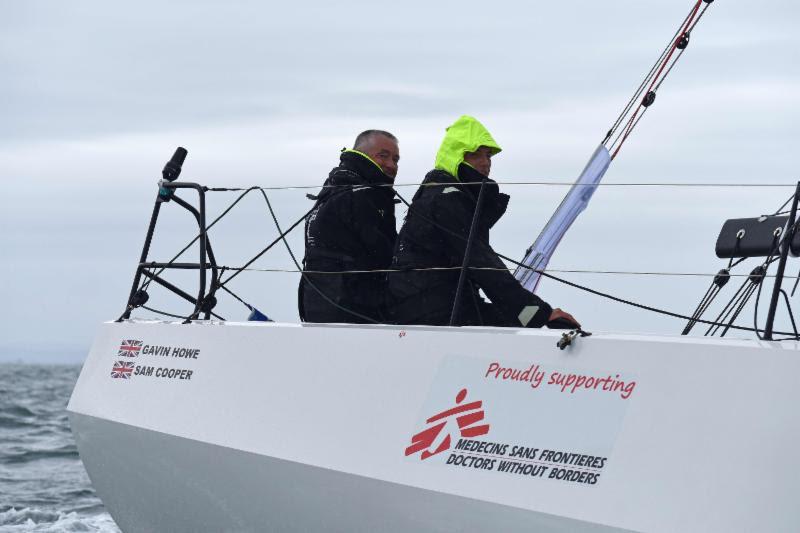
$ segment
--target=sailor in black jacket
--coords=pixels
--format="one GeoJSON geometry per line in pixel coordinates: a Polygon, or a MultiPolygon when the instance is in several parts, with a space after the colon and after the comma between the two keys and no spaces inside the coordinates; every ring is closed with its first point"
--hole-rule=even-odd
{"type": "Polygon", "coordinates": [[[299,308],[301,320],[309,322],[342,323],[367,323],[384,321],[385,273],[313,274],[313,271],[329,272],[383,270],[389,268],[397,235],[394,211],[394,190],[392,186],[398,169],[399,153],[397,139],[389,133],[378,130],[368,130],[358,136],[353,149],[343,151],[340,157],[340,165],[331,171],[320,194],[316,198],[316,208],[306,217],[304,271],[299,288],[299,308]]]}
{"type": "Polygon", "coordinates": [[[394,302],[390,312],[394,323],[405,324],[449,325],[460,273],[458,268],[446,270],[421,270],[439,267],[461,267],[482,181],[485,180],[481,212],[476,226],[468,273],[459,308],[457,325],[475,325],[521,327],[540,327],[553,320],[561,319],[577,327],[577,322],[571,315],[551,306],[540,298],[524,289],[489,245],[489,230],[505,212],[510,197],[499,192],[498,184],[488,178],[491,157],[501,149],[485,128],[475,118],[463,116],[448,129],[436,160],[436,169],[428,173],[414,197],[399,235],[392,267],[406,271],[389,275],[389,290],[394,302]],[[479,289],[490,299],[491,303],[481,297],[479,289]]]}

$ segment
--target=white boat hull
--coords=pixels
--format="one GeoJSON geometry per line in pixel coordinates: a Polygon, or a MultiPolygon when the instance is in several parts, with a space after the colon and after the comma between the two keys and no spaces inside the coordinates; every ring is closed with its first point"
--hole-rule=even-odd
{"type": "Polygon", "coordinates": [[[123,531],[798,531],[800,511],[795,499],[800,460],[794,449],[800,435],[800,418],[794,413],[800,394],[794,382],[800,368],[797,345],[658,337],[595,335],[562,352],[555,347],[556,332],[478,328],[417,328],[259,324],[190,324],[130,322],[104,324],[83,369],[68,408],[81,456],[98,493],[123,531]],[[437,412],[478,401],[482,417],[447,425],[427,446],[414,446],[437,412]],[[569,375],[586,378],[580,387],[548,382],[569,375]],[[141,346],[122,351],[126,340],[140,340],[141,346]]]}
{"type": "Polygon", "coordinates": [[[343,532],[410,531],[510,531],[609,532],[622,530],[407,486],[195,441],[73,413],[71,419],[83,456],[92,458],[87,464],[94,486],[120,526],[125,532],[270,531],[339,531],[343,532]]]}

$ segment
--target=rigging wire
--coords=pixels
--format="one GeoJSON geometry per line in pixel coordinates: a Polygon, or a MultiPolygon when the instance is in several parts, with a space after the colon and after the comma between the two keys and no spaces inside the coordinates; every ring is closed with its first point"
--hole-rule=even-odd
{"type": "Polygon", "coordinates": [[[789,213],[791,211],[782,211],[793,199],[795,195],[793,194],[784,202],[772,216],[777,216],[777,215],[789,213]]]}
{"type": "MultiPolygon", "coordinates": [[[[723,316],[725,320],[732,313],[728,325],[698,319],[712,302],[716,293],[706,302],[714,286],[709,288],[692,317],[688,317],[623,299],[554,276],[551,272],[672,276],[717,276],[713,274],[685,273],[560,270],[537,270],[501,254],[496,254],[501,258],[518,266],[537,272],[542,276],[605,298],[669,316],[690,320],[690,324],[699,323],[710,324],[718,329],[724,325],[723,337],[729,328],[753,331],[761,338],[757,323],[757,315],[763,281],[767,277],[766,268],[772,263],[772,254],[763,265],[764,272],[756,276],[759,282],[754,282],[754,275],[727,275],[747,277],[738,294],[749,281],[753,284],[744,290],[737,304],[735,298],[725,308],[731,310],[723,316]],[[758,286],[753,329],[732,325],[758,286]]],[[[706,12],[713,0],[698,0],[695,4],[611,128],[603,142],[604,145],[619,128],[649,83],[645,96],[611,144],[614,159],[629,136],[639,123],[653,102],[658,91],[686,50],[689,37],[706,12]],[[699,10],[702,3],[706,6],[699,10]]],[[[242,267],[234,268],[223,267],[222,274],[227,268],[233,272],[226,280],[217,280],[214,287],[223,289],[249,308],[254,309],[225,286],[243,271],[264,270],[248,268],[279,241],[283,242],[297,269],[312,288],[330,303],[344,311],[373,323],[377,321],[336,304],[308,280],[307,274],[331,274],[335,272],[315,272],[302,269],[285,237],[315,209],[310,210],[284,233],[281,228],[265,190],[305,189],[312,186],[291,186],[289,187],[205,188],[206,191],[219,192],[245,191],[207,227],[205,232],[197,236],[168,262],[173,263],[222,218],[245,196],[254,190],[260,190],[279,234],[277,238],[242,267]]],[[[636,183],[603,183],[599,186],[722,187],[789,187],[783,184],[742,184],[636,183]]],[[[506,185],[526,185],[575,186],[573,182],[499,182],[506,185]]],[[[368,272],[393,272],[413,270],[457,270],[461,267],[440,267],[442,268],[373,270],[368,272]]],[[[176,318],[187,318],[143,306],[147,310],[176,318]]],[[[788,308],[794,331],[794,339],[799,339],[792,311],[788,308]]],[[[423,216],[420,217],[442,230],[455,234],[423,216]]],[[[396,194],[411,211],[411,205],[395,190],[396,194]]],[[[368,271],[340,271],[335,274],[364,273],[368,271]]],[[[148,278],[141,287],[148,288],[153,278],[148,278]]],[[[398,184],[393,187],[413,186],[419,184],[398,184]]],[[[781,290],[788,307],[788,295],[781,290]]],[[[161,274],[167,267],[162,267],[155,275],[161,274]]],[[[477,268],[487,270],[504,270],[497,268],[477,268]]],[[[774,214],[780,214],[787,202],[774,214]]],[[[435,186],[440,184],[428,183],[421,186],[435,186]]],[[[585,184],[594,187],[599,184],[585,184]]]]}
{"type": "MultiPolygon", "coordinates": [[[[629,300],[596,290],[577,283],[572,282],[554,275],[549,272],[536,269],[528,266],[512,258],[498,253],[498,257],[512,264],[537,272],[542,276],[578,290],[633,307],[683,320],[692,320],[692,317],[629,300]]],[[[283,241],[287,249],[291,252],[290,246],[284,237],[297,227],[316,207],[313,207],[285,231],[279,231],[279,236],[242,267],[235,268],[225,267],[233,272],[227,279],[218,281],[217,287],[225,290],[228,283],[242,272],[249,270],[250,265],[262,256],[279,242],[283,241]]],[[[744,331],[763,331],[756,328],[724,324],[696,318],[695,322],[713,326],[725,326],[729,328],[744,331]]],[[[423,215],[416,215],[430,223],[437,228],[461,239],[465,238],[423,215]]],[[[280,228],[265,192],[262,191],[275,223],[280,228]]],[[[411,211],[411,206],[404,197],[395,191],[396,195],[407,207],[411,211]]],[[[186,317],[161,312],[167,316],[172,316],[176,318],[186,319],[186,317]]],[[[786,332],[775,332],[781,335],[792,335],[786,332]]],[[[293,253],[291,253],[297,267],[299,266],[293,253]]],[[[489,246],[479,241],[475,241],[479,245],[489,246]]],[[[160,312],[151,308],[146,308],[154,312],[160,312]]]]}
{"type": "Polygon", "coordinates": [[[674,35],[667,44],[654,64],[624,108],[608,132],[605,138],[601,144],[605,144],[610,139],[625,117],[630,111],[635,102],[639,99],[645,86],[651,79],[656,70],[663,60],[672,45],[677,39],[680,34],[680,29],[685,25],[689,18],[690,14],[687,14],[683,22],[678,27],[674,35]]]}
{"type": "MultiPolygon", "coordinates": [[[[679,27],[678,37],[673,39],[668,47],[669,51],[666,55],[662,54],[659,66],[655,75],[650,74],[645,78],[650,84],[644,96],[629,118],[625,126],[609,146],[609,151],[612,152],[611,159],[615,159],[623,145],[649,108],[655,101],[658,90],[681,57],[688,46],[690,36],[696,25],[700,21],[713,0],[697,0],[684,21],[679,27]],[[676,49],[681,51],[673,59],[676,49]],[[699,10],[702,3],[706,4],[703,10],[699,10]]],[[[613,136],[614,128],[610,132],[613,136]]],[[[618,119],[617,125],[622,122],[618,119]]],[[[638,96],[644,91],[640,90],[638,96]]],[[[626,108],[630,112],[630,108],[626,108]]]]}
{"type": "MultiPolygon", "coordinates": [[[[675,59],[664,74],[664,75],[658,83],[653,90],[657,92],[670,73],[674,67],[679,61],[684,52],[689,48],[685,45],[680,51],[675,59]]],[[[687,45],[688,45],[688,38],[694,30],[697,25],[703,17],[711,3],[706,3],[706,5],[700,13],[697,18],[692,24],[685,34],[687,37],[687,45]]]]}
{"type": "MultiPolygon", "coordinates": [[[[304,221],[309,214],[316,208],[313,207],[305,213],[305,214],[289,227],[285,232],[281,232],[276,239],[275,239],[245,264],[243,268],[249,267],[254,262],[262,256],[276,244],[282,240],[288,234],[296,228],[300,223],[304,221]]],[[[239,269],[231,274],[226,280],[219,282],[218,287],[221,288],[228,283],[234,278],[240,274],[243,270],[239,269]]]]}
{"type": "Polygon", "coordinates": [[[657,91],[656,82],[660,86],[666,76],[659,81],[658,80],[679,44],[680,40],[686,38],[689,25],[697,12],[702,0],[698,0],[692,9],[682,25],[678,28],[685,28],[682,34],[680,38],[674,39],[667,55],[663,60],[657,73],[651,78],[650,85],[642,101],[631,116],[626,127],[622,129],[623,135],[618,145],[616,139],[612,145],[612,149],[616,144],[616,148],[613,152],[611,159],[615,159],[625,141],[641,119],[641,115],[637,121],[637,116],[643,108],[642,117],[653,102],[654,103],[657,91]]]}
{"type": "MultiPolygon", "coordinates": [[[[502,254],[496,254],[501,258],[511,263],[539,273],[544,277],[551,279],[560,283],[594,295],[598,296],[630,306],[667,316],[684,320],[690,320],[693,318],[684,315],[622,298],[606,293],[572,282],[551,274],[545,271],[541,271],[528,266],[502,254]]],[[[744,326],[738,326],[731,324],[722,324],[698,318],[695,322],[715,326],[725,326],[729,328],[744,331],[755,331],[755,329],[744,326]]],[[[444,227],[417,212],[417,216],[429,222],[439,229],[457,237],[463,240],[462,236],[444,227]]],[[[403,196],[396,192],[396,196],[411,210],[411,206],[403,196]]],[[[289,243],[284,239],[287,232],[281,232],[280,239],[284,240],[284,243],[290,251],[289,243]]],[[[243,268],[247,267],[254,261],[252,260],[243,268]]],[[[476,241],[478,245],[485,245],[479,241],[476,241]]],[[[784,335],[790,335],[785,332],[778,333],[784,335]]],[[[277,222],[273,212],[273,220],[277,222]]],[[[239,269],[237,273],[243,271],[239,269]]],[[[225,282],[230,281],[231,277],[225,282]]]]}
{"type": "MultiPolygon", "coordinates": [[[[258,187],[249,187],[241,194],[218,216],[206,227],[206,235],[210,229],[233,209],[244,197],[257,188],[258,187]]],[[[172,264],[179,258],[196,242],[202,237],[202,234],[198,234],[175,255],[168,262],[168,264],[172,264]]],[[[147,290],[153,278],[148,278],[140,289],[147,290]]],[[[166,270],[166,267],[162,267],[153,275],[158,276],[166,270]]]]}
{"type": "Polygon", "coordinates": [[[692,315],[692,319],[687,324],[681,334],[684,335],[688,334],[696,323],[694,319],[701,317],[706,311],[722,288],[722,283],[716,280],[720,279],[718,274],[712,282],[692,315]]]}
{"type": "MultiPolygon", "coordinates": [[[[549,274],[545,272],[541,272],[542,276],[583,291],[620,303],[645,310],[683,320],[690,320],[691,317],[662,309],[628,300],[592,289],[549,274]]],[[[731,324],[722,324],[731,329],[754,332],[757,331],[763,332],[764,330],[742,326],[738,326],[731,324]]],[[[716,326],[721,324],[703,319],[697,319],[696,322],[708,325],[716,326]]],[[[777,332],[783,335],[792,335],[785,332],[777,332]]],[[[501,255],[501,258],[507,259],[501,255]]]]}
{"type": "MultiPolygon", "coordinates": [[[[220,288],[229,294],[235,299],[241,303],[249,310],[252,312],[256,310],[255,307],[245,301],[235,293],[228,288],[223,286],[219,286],[219,277],[211,288],[211,294],[215,293],[220,288]]],[[[222,266],[220,269],[220,276],[222,276],[228,267],[222,266]]]]}
{"type": "Polygon", "coordinates": [[[738,274],[732,275],[730,270],[745,260],[747,258],[741,258],[734,263],[733,258],[731,256],[728,266],[722,269],[715,275],[709,288],[701,300],[692,316],[692,320],[688,322],[681,334],[688,335],[697,323],[696,319],[701,317],[709,308],[719,294],[732,277],[740,277],[745,275],[738,274]]]}
{"type": "Polygon", "coordinates": [[[223,286],[219,287],[220,288],[229,294],[235,299],[241,303],[248,309],[251,311],[256,310],[253,306],[249,304],[240,297],[235,293],[228,288],[223,286]]]}
{"type": "MultiPolygon", "coordinates": [[[[581,285],[564,279],[544,271],[539,270],[524,264],[503,254],[497,253],[497,256],[504,260],[513,264],[538,273],[544,277],[585,292],[627,305],[667,316],[684,320],[691,320],[691,317],[651,306],[628,300],[581,285]]],[[[428,222],[438,229],[463,240],[464,237],[439,224],[435,221],[417,212],[417,216],[428,222]]],[[[730,324],[728,328],[746,331],[754,331],[753,327],[737,326],[730,324]]],[[[411,206],[403,196],[396,192],[396,195],[407,207],[411,212],[411,206]]],[[[717,323],[697,318],[696,322],[711,325],[717,325],[717,323]]],[[[484,246],[489,246],[478,239],[475,243],[484,246]]],[[[780,334],[788,335],[788,333],[782,332],[780,334]]]]}
{"type": "MultiPolygon", "coordinates": [[[[233,272],[224,282],[220,279],[216,287],[227,291],[249,308],[253,308],[224,286],[243,271],[270,271],[265,269],[252,269],[248,267],[280,241],[284,243],[299,272],[303,272],[285,237],[299,225],[315,208],[314,206],[286,230],[282,231],[265,191],[277,189],[269,187],[250,187],[245,189],[223,188],[205,188],[209,191],[219,192],[242,191],[244,192],[209,225],[208,229],[224,217],[245,195],[254,190],[259,190],[264,198],[280,235],[242,267],[223,267],[223,275],[225,268],[233,272]]],[[[501,258],[510,263],[539,273],[543,276],[568,286],[620,303],[664,315],[714,326],[725,326],[731,329],[760,332],[757,327],[752,328],[703,320],[617,297],[558,277],[552,274],[555,270],[550,271],[534,269],[502,254],[496,254],[501,258]]],[[[560,272],[596,274],[623,274],[646,275],[707,276],[710,274],[688,273],[602,271],[591,271],[565,270],[560,272]]],[[[686,186],[690,187],[707,186],[713,187],[726,186],[725,184],[674,184],[630,183],[622,184],[606,183],[605,186],[686,186]]],[[[421,217],[439,229],[463,239],[462,236],[417,213],[421,217]]],[[[738,186],[788,186],[783,184],[734,184],[738,186]]],[[[170,261],[175,260],[193,244],[201,236],[199,235],[170,261]]],[[[151,308],[145,308],[151,311],[182,319],[187,317],[165,313],[151,308]]],[[[406,199],[395,190],[396,195],[411,211],[411,206],[406,199]]],[[[555,182],[520,182],[517,184],[532,184],[551,185],[555,182]]],[[[355,312],[334,304],[341,309],[357,316],[355,312]]],[[[375,323],[373,319],[360,315],[362,319],[375,323]]],[[[295,189],[304,187],[292,186],[279,189],[295,189]]],[[[306,271],[306,273],[324,274],[325,272],[306,271]]],[[[349,271],[337,273],[358,273],[361,271],[349,271]]],[[[390,269],[386,269],[374,272],[397,271],[390,269]]],[[[785,332],[776,332],[783,335],[792,335],[785,332]]],[[[461,267],[442,267],[448,269],[461,267]]],[[[438,270],[432,268],[420,270],[438,270]]],[[[778,211],[785,207],[785,202],[778,211]]],[[[422,184],[430,186],[435,184],[422,184]]]]}
{"type": "MultiPolygon", "coordinates": [[[[353,316],[374,324],[379,324],[379,321],[350,309],[339,304],[333,300],[320,289],[311,281],[306,273],[301,273],[303,280],[327,302],[337,308],[353,316]]],[[[288,242],[285,238],[285,234],[281,229],[279,222],[275,214],[266,192],[262,190],[261,193],[265,201],[276,228],[292,260],[298,269],[302,272],[300,265],[295,256],[288,242]]]]}

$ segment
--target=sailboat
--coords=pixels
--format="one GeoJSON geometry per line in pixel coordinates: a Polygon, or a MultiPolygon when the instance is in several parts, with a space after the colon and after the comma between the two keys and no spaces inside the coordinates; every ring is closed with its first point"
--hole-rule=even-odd
{"type": "MultiPolygon", "coordinates": [[[[166,166],[132,289],[123,316],[100,326],[68,405],[70,421],[84,465],[100,498],[123,531],[551,531],[555,532],[798,531],[800,510],[793,498],[800,463],[793,444],[800,438],[800,419],[792,411],[800,396],[794,377],[800,372],[798,336],[772,331],[783,273],[793,243],[799,193],[794,194],[790,215],[725,224],[717,249],[723,258],[765,257],[779,267],[766,326],[750,328],[703,318],[714,284],[689,321],[752,330],[756,339],[625,334],[506,328],[274,323],[250,305],[254,321],[225,321],[213,311],[224,270],[218,267],[207,234],[204,185],[178,181],[186,150],[179,149],[166,166]],[[147,260],[160,208],[176,204],[190,211],[200,227],[198,263],[147,260]],[[130,312],[146,305],[151,284],[159,285],[194,305],[192,313],[178,320],[133,319],[130,312]],[[159,275],[170,268],[197,270],[199,285],[196,295],[186,292],[159,275]],[[175,193],[182,190],[198,194],[197,208],[175,193]]],[[[615,155],[623,142],[655,97],[661,74],[668,73],[711,0],[699,0],[670,43],[623,118],[618,120],[559,209],[519,265],[518,279],[533,291],[562,233],[583,209],[615,155]]]]}

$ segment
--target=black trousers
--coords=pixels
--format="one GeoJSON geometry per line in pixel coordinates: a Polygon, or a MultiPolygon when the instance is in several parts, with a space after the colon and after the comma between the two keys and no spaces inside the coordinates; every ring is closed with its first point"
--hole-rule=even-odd
{"type": "Polygon", "coordinates": [[[359,280],[347,275],[326,274],[320,275],[304,274],[298,289],[298,304],[300,317],[303,322],[324,323],[352,323],[356,324],[385,323],[382,308],[382,294],[371,285],[358,287],[359,280]]]}

